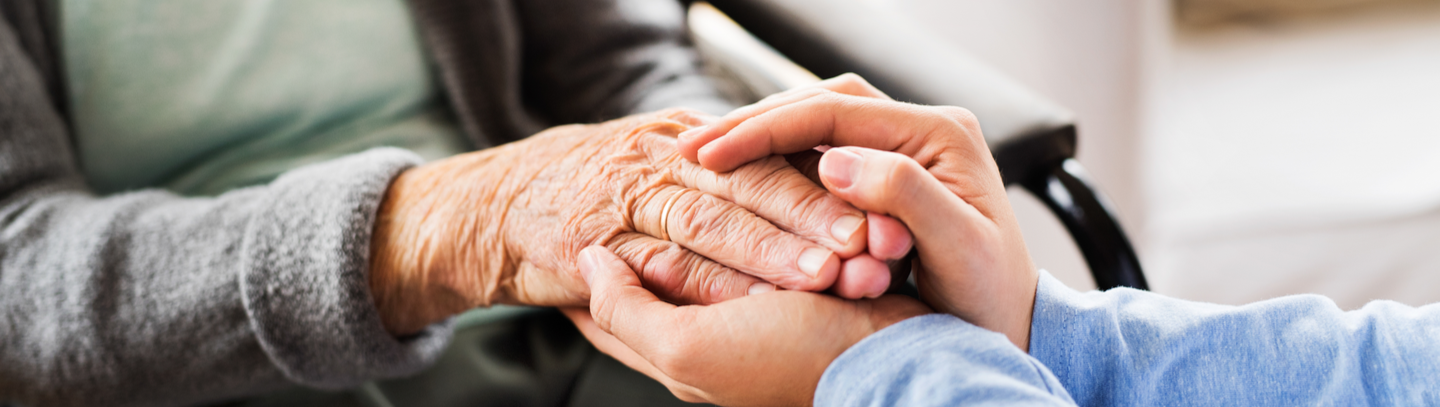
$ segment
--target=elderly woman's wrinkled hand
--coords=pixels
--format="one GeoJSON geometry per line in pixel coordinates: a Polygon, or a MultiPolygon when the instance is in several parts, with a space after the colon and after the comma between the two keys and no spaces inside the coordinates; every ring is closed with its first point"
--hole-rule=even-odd
{"type": "Polygon", "coordinates": [[[587,305],[589,292],[574,266],[581,248],[598,244],[610,248],[639,273],[646,286],[666,299],[680,303],[711,303],[780,288],[814,291],[830,288],[840,272],[841,259],[857,255],[866,248],[865,214],[828,194],[781,158],[761,160],[719,175],[681,158],[675,148],[675,135],[713,118],[679,109],[596,124],[557,127],[520,142],[451,158],[406,171],[393,182],[379,212],[372,245],[371,290],[383,319],[392,333],[409,333],[465,309],[499,303],[562,306],[587,305]]]}

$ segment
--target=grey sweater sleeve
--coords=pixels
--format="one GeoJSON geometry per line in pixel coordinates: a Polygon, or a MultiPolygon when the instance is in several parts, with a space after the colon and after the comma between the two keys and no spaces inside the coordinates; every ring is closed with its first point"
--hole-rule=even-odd
{"type": "Polygon", "coordinates": [[[76,167],[66,129],[49,100],[38,73],[18,45],[13,31],[0,19],[0,402],[40,405],[172,405],[218,400],[271,389],[293,382],[320,387],[349,386],[369,379],[407,374],[428,365],[449,337],[446,326],[437,326],[413,337],[396,339],[384,332],[366,285],[369,236],[375,211],[392,177],[419,160],[402,150],[383,149],[292,171],[269,185],[238,190],[213,198],[183,198],[161,191],[139,191],[100,198],[88,191],[76,167]]]}

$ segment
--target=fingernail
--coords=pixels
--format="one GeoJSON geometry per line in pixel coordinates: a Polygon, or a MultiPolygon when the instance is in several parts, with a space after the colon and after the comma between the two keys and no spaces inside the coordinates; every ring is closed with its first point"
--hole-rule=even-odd
{"type": "Polygon", "coordinates": [[[703,126],[694,127],[679,134],[678,138],[683,141],[688,141],[708,129],[709,125],[701,125],[703,126]]]}
{"type": "Polygon", "coordinates": [[[846,215],[841,217],[832,224],[832,234],[835,239],[842,244],[848,243],[855,232],[861,228],[865,220],[864,218],[852,215],[846,215]]]}
{"type": "Polygon", "coordinates": [[[751,285],[748,289],[747,295],[753,295],[775,291],[776,289],[775,285],[765,282],[758,282],[751,285]]]}
{"type": "Polygon", "coordinates": [[[833,255],[831,251],[820,248],[808,248],[802,252],[797,261],[798,267],[805,273],[811,277],[816,277],[833,255]]]}
{"type": "Polygon", "coordinates": [[[594,269],[598,267],[598,259],[593,252],[594,249],[588,247],[580,252],[578,264],[580,273],[587,285],[591,283],[591,275],[594,269]]]}
{"type": "Polygon", "coordinates": [[[860,163],[863,158],[859,155],[844,148],[833,148],[825,153],[821,161],[820,170],[822,174],[834,188],[841,189],[849,187],[853,183],[856,173],[861,167],[860,163]]]}

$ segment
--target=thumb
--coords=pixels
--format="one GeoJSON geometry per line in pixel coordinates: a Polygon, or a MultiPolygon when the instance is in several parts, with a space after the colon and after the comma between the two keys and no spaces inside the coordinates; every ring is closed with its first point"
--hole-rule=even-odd
{"type": "Polygon", "coordinates": [[[591,246],[582,250],[579,257],[579,266],[582,277],[589,284],[591,293],[590,311],[598,327],[611,334],[638,351],[646,348],[644,343],[650,336],[644,329],[660,326],[657,322],[667,317],[677,307],[664,302],[642,286],[640,279],[625,262],[604,246],[591,246]]]}
{"type": "Polygon", "coordinates": [[[918,241],[951,241],[945,236],[953,233],[956,227],[972,224],[973,220],[984,219],[979,211],[956,195],[939,180],[913,159],[902,154],[860,147],[836,147],[827,151],[821,159],[819,169],[821,179],[831,193],[863,210],[893,216],[906,225],[918,241]]]}

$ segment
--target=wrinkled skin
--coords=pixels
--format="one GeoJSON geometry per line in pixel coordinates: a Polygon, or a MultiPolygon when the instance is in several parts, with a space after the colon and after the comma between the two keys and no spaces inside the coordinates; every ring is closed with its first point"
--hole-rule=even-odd
{"type": "MultiPolygon", "coordinates": [[[[921,297],[928,306],[1006,335],[1019,349],[1026,350],[1038,274],[1029,257],[996,166],[974,116],[960,108],[911,105],[890,100],[856,75],[845,75],[808,87],[785,92],[735,111],[708,126],[679,135],[682,154],[720,172],[754,160],[830,145],[819,161],[816,174],[834,195],[870,212],[868,253],[846,260],[846,266],[866,257],[892,258],[913,244],[919,255],[914,270],[921,297]],[[907,229],[914,234],[886,232],[882,229],[907,229]]],[[[896,322],[931,311],[924,305],[895,295],[854,302],[812,293],[774,292],[711,305],[674,306],[663,302],[642,287],[632,270],[600,246],[587,249],[581,266],[594,292],[589,310],[568,308],[565,313],[597,348],[662,383],[681,399],[729,405],[805,405],[811,403],[819,378],[834,359],[863,338],[896,322]]]]}
{"type": "Polygon", "coordinates": [[[393,182],[379,212],[372,247],[371,289],[385,324],[392,333],[404,334],[469,308],[499,303],[553,306],[586,306],[590,291],[575,270],[579,250],[590,245],[605,245],[638,271],[645,286],[671,302],[707,304],[774,289],[774,284],[787,289],[814,291],[827,289],[839,277],[841,260],[862,253],[866,240],[865,214],[830,195],[779,157],[761,160],[725,173],[713,173],[678,156],[675,135],[714,118],[683,110],[672,110],[596,124],[556,127],[519,142],[451,158],[405,171],[393,182]],[[674,197],[667,223],[659,218],[674,197]]]}

